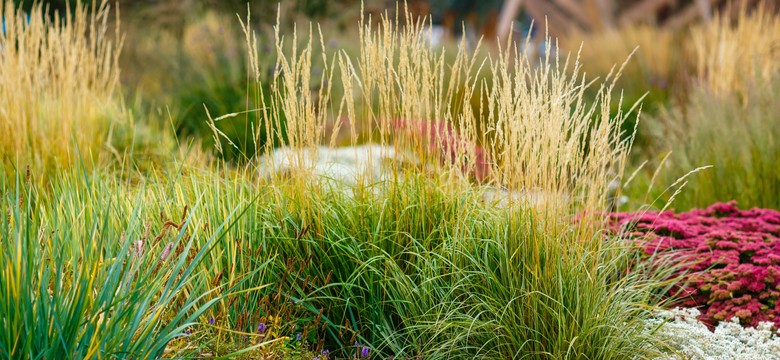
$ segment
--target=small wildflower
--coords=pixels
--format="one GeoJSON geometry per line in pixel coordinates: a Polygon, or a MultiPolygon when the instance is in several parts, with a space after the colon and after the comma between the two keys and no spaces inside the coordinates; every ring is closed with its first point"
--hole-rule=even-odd
{"type": "Polygon", "coordinates": [[[327,356],[329,355],[329,350],[327,349],[323,349],[321,352],[322,355],[327,356]]]}
{"type": "Polygon", "coordinates": [[[370,353],[370,349],[367,346],[363,346],[361,352],[361,357],[368,357],[370,353]]]}
{"type": "Polygon", "coordinates": [[[264,333],[266,331],[267,327],[265,323],[260,323],[257,328],[257,331],[260,333],[264,333]]]}
{"type": "Polygon", "coordinates": [[[188,330],[185,330],[185,334],[189,336],[190,334],[191,336],[191,332],[190,329],[186,329],[188,330]]]}
{"type": "Polygon", "coordinates": [[[208,324],[210,325],[214,325],[215,321],[216,320],[212,317],[208,320],[208,324]]]}
{"type": "Polygon", "coordinates": [[[295,338],[297,342],[298,341],[301,341],[302,339],[302,334],[300,333],[298,333],[295,338]]]}

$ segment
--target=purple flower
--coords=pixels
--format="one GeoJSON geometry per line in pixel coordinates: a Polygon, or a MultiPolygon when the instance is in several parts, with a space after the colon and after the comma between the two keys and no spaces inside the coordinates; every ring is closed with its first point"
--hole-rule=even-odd
{"type": "Polygon", "coordinates": [[[302,339],[302,334],[300,333],[298,333],[295,338],[297,342],[298,341],[301,341],[302,339]]]}
{"type": "Polygon", "coordinates": [[[361,357],[368,357],[370,353],[370,349],[367,346],[363,346],[361,352],[361,357]]]}
{"type": "Polygon", "coordinates": [[[321,354],[326,356],[329,355],[329,350],[327,349],[323,349],[321,352],[321,354]]]}
{"type": "Polygon", "coordinates": [[[266,331],[267,327],[265,323],[260,323],[257,328],[257,331],[260,333],[264,333],[266,331]]]}
{"type": "Polygon", "coordinates": [[[216,320],[212,317],[208,320],[208,324],[210,325],[214,325],[215,321],[216,320]]]}
{"type": "Polygon", "coordinates": [[[185,334],[187,335],[191,335],[191,333],[190,329],[186,329],[188,330],[185,330],[185,334]]]}

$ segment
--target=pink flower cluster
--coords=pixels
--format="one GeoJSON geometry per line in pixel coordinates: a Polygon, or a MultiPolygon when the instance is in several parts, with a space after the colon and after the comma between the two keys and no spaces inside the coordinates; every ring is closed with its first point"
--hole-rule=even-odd
{"type": "Polygon", "coordinates": [[[682,275],[683,283],[673,290],[678,306],[699,308],[702,314],[698,319],[711,327],[736,316],[744,326],[756,326],[761,321],[772,322],[780,328],[780,216],[780,211],[765,209],[739,210],[734,201],[727,203],[717,203],[705,209],[676,214],[672,211],[658,212],[612,213],[610,227],[612,233],[622,234],[635,240],[648,256],[653,255],[658,262],[672,260],[679,266],[678,275],[682,275]]]}
{"type": "MultiPolygon", "coordinates": [[[[393,120],[393,128],[409,135],[419,137],[428,142],[429,151],[434,154],[439,154],[442,163],[452,163],[456,162],[459,152],[464,151],[473,151],[474,159],[474,168],[469,171],[469,175],[479,182],[486,181],[490,173],[490,167],[487,153],[482,147],[471,141],[467,137],[460,134],[451,123],[443,121],[433,120],[407,121],[403,119],[393,120]]],[[[468,170],[466,168],[468,164],[460,164],[464,170],[468,170]]]]}

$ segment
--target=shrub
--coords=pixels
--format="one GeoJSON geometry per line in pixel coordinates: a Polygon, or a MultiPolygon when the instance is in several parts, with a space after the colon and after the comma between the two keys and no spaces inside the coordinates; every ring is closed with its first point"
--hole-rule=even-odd
{"type": "Polygon", "coordinates": [[[700,320],[711,327],[737,316],[743,325],[756,326],[762,321],[771,322],[780,328],[780,223],[780,211],[764,209],[739,210],[735,202],[717,203],[705,209],[676,214],[670,211],[663,212],[619,213],[612,214],[611,230],[616,233],[623,231],[633,236],[638,236],[637,244],[643,249],[646,255],[661,259],[675,259],[681,266],[678,272],[685,280],[669,294],[677,298],[676,304],[685,307],[696,307],[701,309],[700,320]]]}

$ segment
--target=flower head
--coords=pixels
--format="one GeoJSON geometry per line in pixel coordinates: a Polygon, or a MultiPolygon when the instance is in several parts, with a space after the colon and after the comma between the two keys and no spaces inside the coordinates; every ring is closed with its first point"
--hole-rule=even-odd
{"type": "Polygon", "coordinates": [[[208,324],[210,325],[214,325],[215,321],[216,320],[212,317],[208,320],[208,324]]]}
{"type": "Polygon", "coordinates": [[[171,242],[169,242],[164,249],[160,257],[162,261],[164,261],[170,253],[171,249],[172,249],[173,243],[171,242]]]}
{"type": "Polygon", "coordinates": [[[265,323],[260,323],[257,327],[257,331],[260,333],[264,333],[266,331],[267,327],[265,323]]]}
{"type": "Polygon", "coordinates": [[[361,352],[361,357],[368,357],[370,353],[370,349],[366,346],[363,346],[361,352]]]}
{"type": "Polygon", "coordinates": [[[297,342],[298,341],[301,341],[302,339],[302,334],[300,333],[298,333],[295,338],[297,342]]]}

